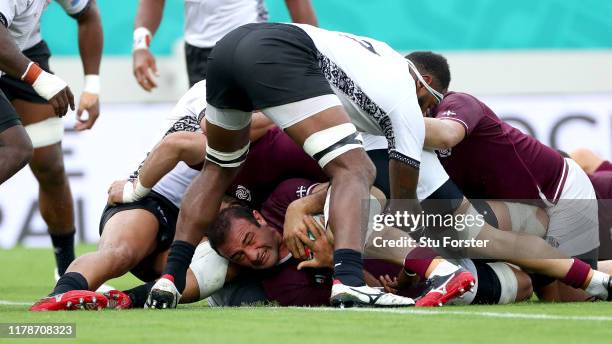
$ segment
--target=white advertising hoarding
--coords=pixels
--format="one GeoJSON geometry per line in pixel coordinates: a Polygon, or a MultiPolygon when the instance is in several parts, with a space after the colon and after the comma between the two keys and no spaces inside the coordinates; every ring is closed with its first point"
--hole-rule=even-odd
{"type": "MultiPolygon", "coordinates": [[[[99,239],[98,230],[100,216],[106,202],[107,189],[112,181],[125,178],[136,168],[158,136],[160,123],[174,104],[111,104],[103,107],[101,116],[93,131],[82,133],[67,130],[63,143],[66,169],[69,175],[75,204],[75,215],[79,242],[95,242],[99,239]]],[[[545,144],[568,152],[579,147],[591,148],[608,159],[612,156],[612,95],[552,96],[498,96],[481,98],[499,115],[520,129],[533,135],[545,144]]],[[[37,208],[37,183],[27,167],[0,187],[0,248],[9,248],[18,244],[29,246],[47,246],[51,243],[37,208]]],[[[67,128],[71,126],[71,121],[66,119],[67,128]]]]}

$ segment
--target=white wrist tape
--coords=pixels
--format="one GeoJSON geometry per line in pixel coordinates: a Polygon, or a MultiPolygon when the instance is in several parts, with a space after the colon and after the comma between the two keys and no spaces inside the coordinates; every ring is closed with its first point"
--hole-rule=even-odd
{"type": "Polygon", "coordinates": [[[123,198],[122,196],[123,203],[129,203],[137,201],[143,198],[149,193],[151,189],[144,187],[137,178],[135,186],[132,182],[128,182],[124,185],[123,192],[123,198]]]}
{"type": "Polygon", "coordinates": [[[100,92],[100,79],[99,75],[95,75],[89,74],[91,75],[85,75],[83,92],[85,92],[94,94],[98,95],[100,92]]]}
{"type": "Polygon", "coordinates": [[[145,49],[149,49],[152,37],[152,34],[149,29],[148,29],[144,27],[140,27],[136,29],[135,28],[133,35],[133,50],[145,49]]]}
{"type": "Polygon", "coordinates": [[[34,82],[32,86],[36,93],[46,100],[50,100],[52,98],[65,88],[67,87],[67,83],[63,80],[55,75],[42,71],[38,77],[34,82]]]}

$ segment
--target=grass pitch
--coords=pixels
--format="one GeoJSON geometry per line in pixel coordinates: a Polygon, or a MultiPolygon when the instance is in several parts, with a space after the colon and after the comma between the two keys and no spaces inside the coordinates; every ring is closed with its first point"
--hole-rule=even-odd
{"type": "MultiPolygon", "coordinates": [[[[339,310],[320,308],[309,309],[265,307],[222,309],[208,308],[204,302],[180,307],[176,310],[154,311],[142,310],[86,312],[63,312],[31,313],[27,311],[28,304],[47,294],[53,287],[53,257],[50,249],[30,249],[18,248],[10,250],[0,250],[2,269],[0,280],[0,323],[42,322],[76,323],[76,339],[0,339],[0,343],[25,342],[56,342],[60,341],[94,343],[169,343],[174,344],[193,343],[308,343],[488,343],[612,343],[612,303],[553,304],[527,303],[505,306],[474,306],[462,307],[452,306],[434,309],[375,310],[339,310]]],[[[139,283],[133,276],[127,276],[108,283],[119,289],[129,288],[139,283]]],[[[79,246],[79,253],[94,250],[94,246],[79,246]]]]}

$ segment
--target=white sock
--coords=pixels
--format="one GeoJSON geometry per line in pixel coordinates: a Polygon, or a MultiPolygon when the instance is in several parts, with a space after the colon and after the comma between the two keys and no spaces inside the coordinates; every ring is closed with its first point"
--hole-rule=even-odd
{"type": "Polygon", "coordinates": [[[435,276],[443,276],[451,274],[459,269],[459,266],[453,264],[446,260],[444,260],[436,266],[428,278],[431,278],[435,276]]]}
{"type": "Polygon", "coordinates": [[[585,291],[589,294],[593,296],[597,297],[603,300],[606,300],[608,296],[607,284],[610,277],[608,274],[595,270],[594,269],[593,275],[585,291]]]}

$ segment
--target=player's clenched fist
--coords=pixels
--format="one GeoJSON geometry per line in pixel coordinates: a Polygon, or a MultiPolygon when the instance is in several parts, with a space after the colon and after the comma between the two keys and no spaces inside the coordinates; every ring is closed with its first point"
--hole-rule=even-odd
{"type": "Polygon", "coordinates": [[[38,65],[31,61],[21,79],[25,82],[31,85],[38,95],[47,100],[54,109],[56,115],[62,117],[67,113],[69,106],[71,110],[75,110],[74,97],[66,82],[60,78],[41,69],[38,65]]]}

